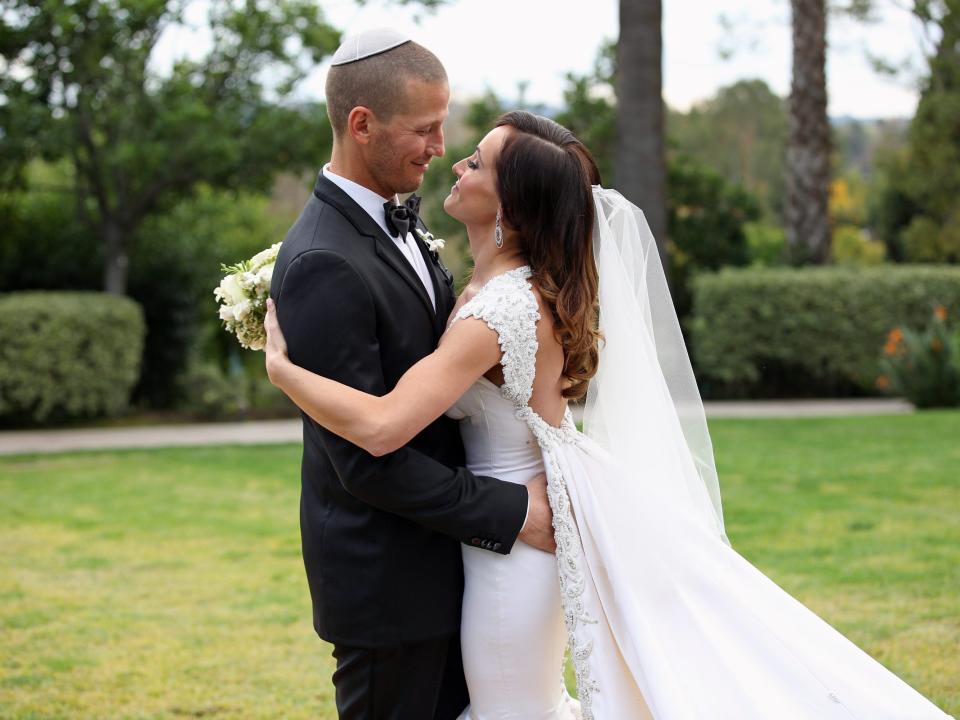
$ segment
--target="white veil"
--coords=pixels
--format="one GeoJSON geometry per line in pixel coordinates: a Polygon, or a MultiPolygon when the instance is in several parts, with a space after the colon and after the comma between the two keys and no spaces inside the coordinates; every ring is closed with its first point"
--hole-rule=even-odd
{"type": "Polygon", "coordinates": [[[588,386],[583,431],[630,471],[631,482],[651,483],[651,489],[668,494],[672,506],[689,512],[729,545],[725,532],[718,478],[703,406],[655,242],[642,211],[616,191],[593,186],[596,215],[593,240],[599,279],[600,326],[605,339],[601,348],[598,372],[588,386]]]}

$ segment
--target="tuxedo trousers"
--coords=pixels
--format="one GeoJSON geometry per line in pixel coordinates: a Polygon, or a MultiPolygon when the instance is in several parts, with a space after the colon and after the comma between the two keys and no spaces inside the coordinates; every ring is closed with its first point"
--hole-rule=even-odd
{"type": "Polygon", "coordinates": [[[459,633],[452,636],[415,643],[383,648],[356,648],[334,643],[333,655],[337,663],[333,678],[339,720],[455,720],[468,704],[469,700],[463,669],[459,633]]]}

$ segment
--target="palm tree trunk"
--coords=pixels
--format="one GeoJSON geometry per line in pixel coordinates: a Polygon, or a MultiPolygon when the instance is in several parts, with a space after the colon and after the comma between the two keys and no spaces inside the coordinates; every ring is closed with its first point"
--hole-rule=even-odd
{"type": "Polygon", "coordinates": [[[830,176],[830,129],[827,114],[827,97],[825,67],[826,51],[826,15],[825,0],[791,0],[793,40],[793,66],[790,102],[790,122],[787,155],[787,199],[786,212],[788,245],[792,263],[800,264],[810,262],[821,264],[828,260],[830,248],[830,230],[828,212],[828,199],[830,176]]]}
{"type": "Polygon", "coordinates": [[[657,242],[665,272],[669,275],[665,250],[667,237],[666,218],[666,172],[664,142],[664,106],[662,98],[662,77],[661,0],[620,0],[619,9],[620,34],[617,50],[617,73],[616,90],[618,106],[618,137],[614,171],[616,188],[628,199],[641,208],[657,242]]]}

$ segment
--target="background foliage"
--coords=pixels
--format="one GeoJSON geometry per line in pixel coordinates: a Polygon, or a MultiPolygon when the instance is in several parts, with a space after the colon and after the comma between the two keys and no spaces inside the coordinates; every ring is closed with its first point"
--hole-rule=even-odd
{"type": "MultiPolygon", "coordinates": [[[[243,192],[219,191],[200,186],[192,197],[179,203],[163,215],[147,220],[138,232],[138,241],[131,255],[129,295],[142,306],[147,328],[141,373],[135,392],[135,401],[152,408],[170,408],[183,398],[177,378],[195,363],[212,362],[222,373],[245,362],[254,373],[263,364],[257,355],[241,350],[220,328],[212,293],[220,278],[219,264],[246,258],[281,238],[293,216],[273,209],[269,197],[243,192]]],[[[0,196],[0,216],[9,220],[0,243],[0,287],[5,291],[50,288],[94,290],[101,286],[102,245],[91,231],[75,222],[71,206],[62,193],[35,188],[31,190],[10,192],[0,196]]],[[[34,165],[27,175],[41,178],[56,174],[56,166],[34,165]]],[[[38,188],[49,187],[39,180],[38,188]]]]}
{"type": "MultiPolygon", "coordinates": [[[[243,351],[218,326],[209,292],[218,280],[220,262],[235,262],[280,239],[306,198],[315,173],[328,157],[332,140],[323,105],[295,103],[292,90],[308,68],[325,57],[340,39],[316,4],[301,1],[215,0],[203,20],[215,33],[210,52],[158,73],[148,61],[160,34],[184,21],[187,3],[164,0],[47,0],[41,3],[10,0],[0,21],[0,60],[24,68],[0,80],[0,292],[31,289],[101,289],[111,268],[123,267],[123,288],[142,306],[147,325],[145,352],[135,398],[139,408],[180,408],[205,416],[254,412],[261,406],[287,410],[266,382],[257,355],[243,351]]],[[[912,5],[934,39],[916,117],[910,121],[833,119],[833,177],[830,187],[831,263],[853,268],[904,263],[957,263],[960,232],[955,199],[960,195],[960,134],[955,121],[960,69],[956,46],[959,0],[923,0],[912,5]]],[[[667,266],[676,307],[685,328],[692,327],[692,284],[698,274],[729,267],[764,268],[785,265],[784,183],[787,107],[763,81],[744,78],[685,111],[667,109],[667,266]]],[[[441,210],[454,178],[450,166],[468,154],[502,111],[520,106],[554,117],[581,137],[595,153],[607,184],[612,183],[617,142],[616,42],[600,47],[591,72],[569,75],[560,107],[530,107],[522,85],[512,99],[492,93],[451,107],[446,157],[434,159],[421,191],[426,219],[436,235],[448,239],[444,259],[462,279],[471,267],[464,229],[441,210]]],[[[741,380],[723,391],[735,394],[871,392],[865,384],[787,382],[785,376],[773,383],[741,380]]],[[[719,334],[728,325],[699,317],[719,334]]],[[[872,3],[862,2],[854,9],[865,18],[872,3]]],[[[701,343],[723,344],[723,339],[698,336],[701,343]]],[[[428,10],[442,3],[410,1],[428,10]]]]}
{"type": "Polygon", "coordinates": [[[119,413],[126,409],[130,394],[139,376],[145,327],[141,308],[133,301],[97,293],[32,292],[0,295],[0,424],[36,422],[119,413]]]}
{"type": "Polygon", "coordinates": [[[948,311],[944,306],[936,305],[926,326],[920,329],[905,326],[892,328],[888,334],[879,363],[883,374],[877,378],[878,386],[908,398],[917,408],[950,407],[960,405],[960,330],[953,330],[948,311]]]}
{"type": "Polygon", "coordinates": [[[175,0],[44,0],[8,0],[0,14],[0,64],[18,71],[0,73],[0,182],[23,184],[23,170],[33,158],[59,159],[70,168],[68,186],[76,222],[87,228],[101,246],[103,289],[115,294],[126,294],[130,254],[143,222],[192,197],[200,184],[218,188],[267,190],[278,170],[310,166],[330,135],[324,117],[290,102],[293,90],[310,68],[339,45],[339,33],[325,22],[319,5],[301,0],[246,1],[216,0],[205,5],[211,48],[200,60],[178,59],[167,74],[158,74],[151,64],[154,48],[166,29],[184,25],[188,3],[175,0]]]}
{"type": "Polygon", "coordinates": [[[694,282],[694,318],[691,323],[696,365],[705,396],[739,395],[759,389],[766,395],[793,396],[846,395],[876,392],[880,352],[889,331],[899,325],[925,325],[934,305],[943,305],[950,314],[960,313],[960,267],[918,266],[912,267],[850,268],[837,267],[793,269],[778,268],[745,270],[726,268],[716,274],[701,274],[694,282]]]}

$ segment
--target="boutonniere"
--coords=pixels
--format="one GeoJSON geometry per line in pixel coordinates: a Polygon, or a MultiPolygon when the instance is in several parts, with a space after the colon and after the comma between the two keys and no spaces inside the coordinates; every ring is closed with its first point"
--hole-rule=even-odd
{"type": "Polygon", "coordinates": [[[428,231],[424,232],[417,228],[415,231],[420,239],[423,241],[429,251],[434,254],[437,254],[439,250],[443,248],[445,244],[445,240],[441,238],[438,238],[428,231]]]}

